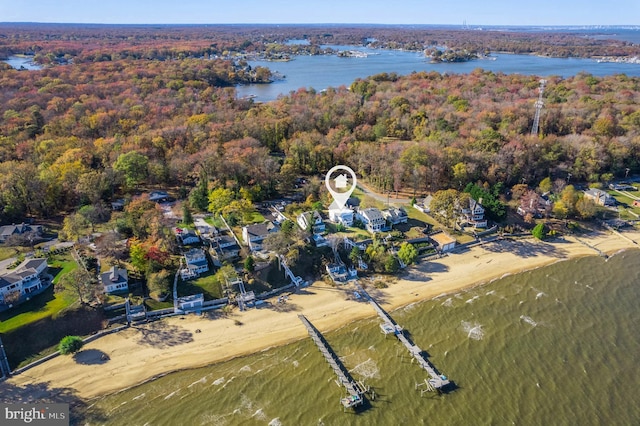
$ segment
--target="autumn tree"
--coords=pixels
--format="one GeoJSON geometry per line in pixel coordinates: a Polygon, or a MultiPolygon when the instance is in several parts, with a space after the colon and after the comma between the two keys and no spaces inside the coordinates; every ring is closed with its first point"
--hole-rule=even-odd
{"type": "Polygon", "coordinates": [[[417,249],[411,243],[405,242],[402,243],[398,252],[398,257],[402,260],[405,265],[409,265],[413,263],[417,259],[418,253],[417,249]]]}
{"type": "Polygon", "coordinates": [[[58,292],[67,292],[77,297],[81,304],[86,304],[95,300],[98,300],[102,294],[102,288],[97,282],[96,278],[90,273],[82,267],[79,267],[62,276],[54,288],[58,292]]]}
{"type": "Polygon", "coordinates": [[[231,190],[224,188],[216,188],[209,193],[208,200],[209,200],[208,209],[211,212],[215,215],[220,214],[223,210],[226,207],[232,202],[234,198],[234,194],[231,190]]]}
{"type": "Polygon", "coordinates": [[[123,175],[127,187],[131,188],[135,187],[144,181],[144,180],[148,175],[148,170],[149,158],[146,156],[136,151],[131,151],[119,155],[116,161],[113,165],[113,169],[123,175]]]}
{"type": "Polygon", "coordinates": [[[456,220],[460,213],[460,194],[456,189],[439,190],[434,194],[430,206],[431,212],[441,218],[444,222],[446,226],[451,228],[455,226],[456,220]]]}

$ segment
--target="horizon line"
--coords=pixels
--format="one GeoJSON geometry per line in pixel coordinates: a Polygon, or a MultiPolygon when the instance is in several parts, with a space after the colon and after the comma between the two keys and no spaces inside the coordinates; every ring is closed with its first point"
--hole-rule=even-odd
{"type": "Polygon", "coordinates": [[[0,21],[0,25],[13,24],[44,25],[84,25],[107,26],[151,26],[155,25],[168,26],[210,26],[214,25],[227,26],[239,25],[246,26],[254,25],[259,26],[346,26],[350,25],[365,26],[385,26],[389,27],[398,26],[427,26],[436,27],[440,26],[453,27],[463,27],[470,30],[486,27],[491,28],[513,27],[526,28],[614,28],[628,27],[640,29],[640,24],[479,24],[481,23],[474,24],[420,23],[380,23],[344,22],[306,23],[302,22],[260,23],[245,22],[225,23],[170,23],[166,22],[146,23],[110,23],[88,22],[60,22],[38,21],[0,21]]]}

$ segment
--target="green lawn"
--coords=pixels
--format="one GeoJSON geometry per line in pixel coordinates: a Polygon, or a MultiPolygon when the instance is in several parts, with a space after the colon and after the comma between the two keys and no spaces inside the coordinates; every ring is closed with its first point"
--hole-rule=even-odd
{"type": "Polygon", "coordinates": [[[253,212],[247,215],[243,216],[243,220],[249,224],[261,223],[265,221],[265,219],[263,215],[256,211],[253,212]]]}
{"type": "MultiPolygon", "coordinates": [[[[55,293],[52,285],[49,289],[25,302],[0,314],[0,333],[5,333],[23,326],[45,318],[55,316],[70,306],[76,301],[75,297],[67,293],[55,293]]],[[[55,256],[50,260],[49,269],[49,273],[54,275],[53,283],[57,283],[60,277],[78,267],[77,262],[70,260],[70,255],[55,256]]]]}
{"type": "Polygon", "coordinates": [[[210,272],[194,280],[184,281],[180,281],[178,284],[178,297],[200,293],[203,293],[205,300],[212,300],[222,298],[222,289],[218,278],[215,273],[210,272]]]}
{"type": "Polygon", "coordinates": [[[55,316],[73,304],[77,300],[73,297],[65,293],[55,293],[52,285],[51,287],[32,299],[4,312],[0,313],[0,333],[6,333],[42,319],[55,316]]]}
{"type": "MultiPolygon", "coordinates": [[[[626,209],[637,214],[640,214],[640,208],[632,206],[634,199],[623,194],[621,194],[615,191],[606,191],[613,197],[626,209]]],[[[626,191],[630,193],[629,194],[640,197],[640,192],[636,191],[626,191]]],[[[637,218],[629,215],[633,220],[637,218]]]]}
{"type": "Polygon", "coordinates": [[[204,221],[213,226],[214,226],[219,229],[224,228],[224,224],[220,218],[221,217],[208,216],[204,218],[204,221]]]}

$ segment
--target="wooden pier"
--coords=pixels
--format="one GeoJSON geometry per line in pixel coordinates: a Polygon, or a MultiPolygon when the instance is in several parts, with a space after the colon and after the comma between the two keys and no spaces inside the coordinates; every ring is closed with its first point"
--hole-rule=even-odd
{"type": "Polygon", "coordinates": [[[305,316],[300,314],[298,316],[307,329],[310,336],[333,370],[338,378],[339,384],[345,387],[349,395],[340,401],[344,408],[349,408],[364,404],[364,399],[363,395],[367,392],[363,384],[355,382],[348,372],[344,367],[335,353],[324,339],[321,334],[310,322],[305,316]]]}
{"type": "Polygon", "coordinates": [[[407,348],[409,352],[418,363],[418,365],[428,373],[430,377],[425,383],[430,390],[439,390],[451,383],[446,376],[439,373],[436,369],[423,355],[422,349],[407,339],[403,332],[403,328],[396,323],[391,317],[365,290],[360,287],[359,289],[365,296],[376,311],[383,322],[380,326],[384,334],[394,334],[401,343],[407,348]]]}

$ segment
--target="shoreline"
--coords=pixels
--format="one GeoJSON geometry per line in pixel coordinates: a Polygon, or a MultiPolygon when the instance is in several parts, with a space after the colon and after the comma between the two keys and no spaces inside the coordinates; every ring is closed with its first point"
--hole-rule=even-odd
{"type": "MultiPolygon", "coordinates": [[[[141,324],[87,343],[77,358],[60,356],[7,380],[10,385],[25,389],[25,397],[40,399],[50,396],[29,394],[28,385],[46,383],[49,394],[57,394],[63,389],[74,391],[74,396],[87,401],[135,387],[174,372],[212,365],[289,344],[308,337],[306,330],[296,316],[303,312],[321,332],[330,332],[359,320],[376,317],[376,313],[367,302],[356,301],[350,286],[335,287],[319,281],[292,294],[285,304],[270,303],[265,307],[224,316],[217,312],[202,316],[177,316],[146,324],[141,324]],[[101,353],[109,356],[107,362],[99,362],[101,353]]],[[[589,247],[570,236],[549,243],[531,239],[494,241],[441,258],[425,261],[413,267],[385,289],[376,289],[369,280],[360,281],[386,310],[393,311],[403,307],[489,284],[508,275],[515,275],[560,261],[598,254],[597,250],[611,255],[637,246],[633,241],[640,240],[640,232],[631,231],[623,238],[612,233],[597,232],[589,236],[589,247]]]]}

